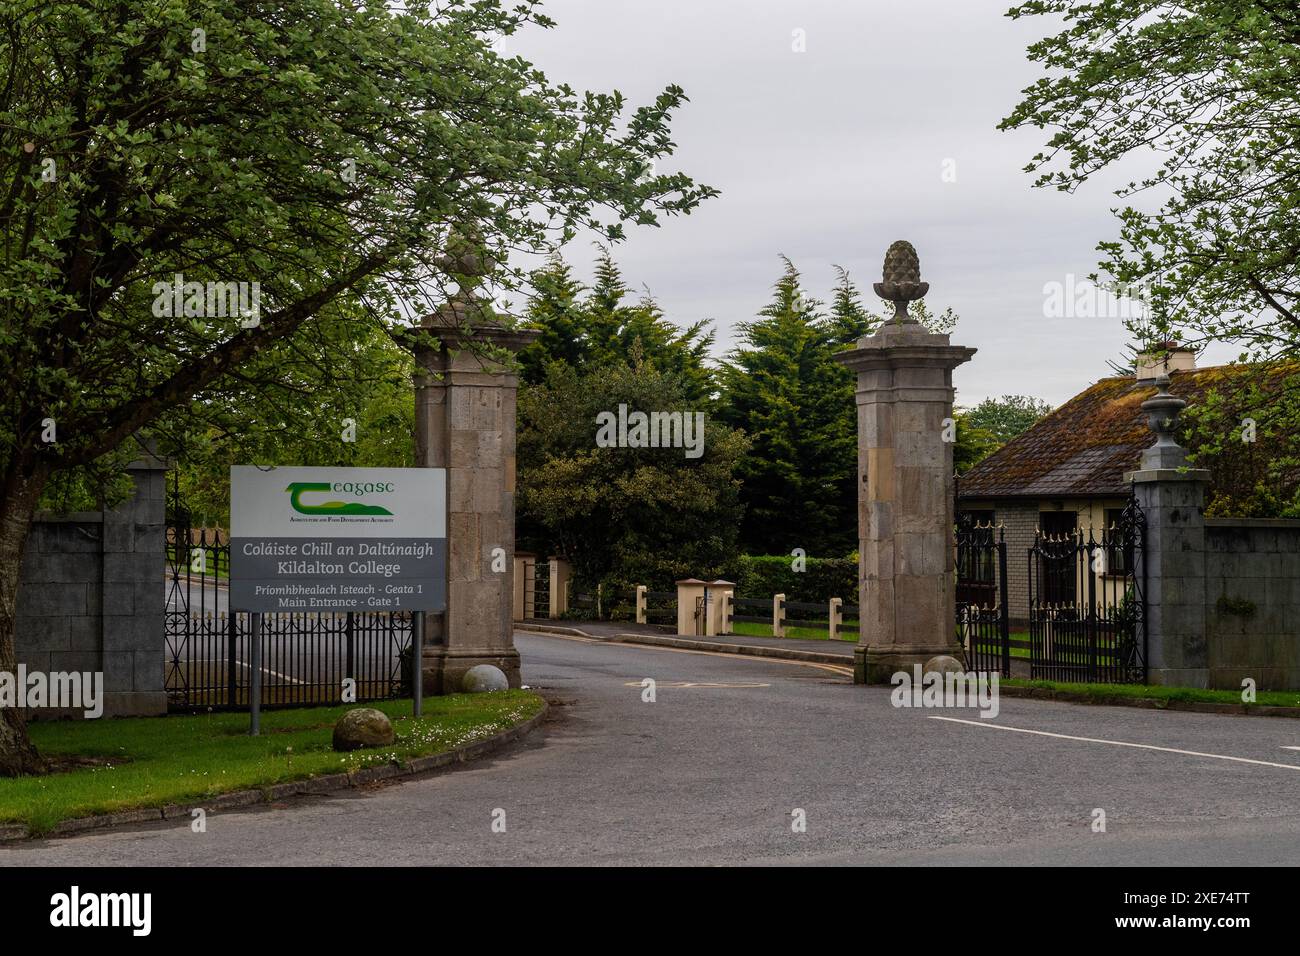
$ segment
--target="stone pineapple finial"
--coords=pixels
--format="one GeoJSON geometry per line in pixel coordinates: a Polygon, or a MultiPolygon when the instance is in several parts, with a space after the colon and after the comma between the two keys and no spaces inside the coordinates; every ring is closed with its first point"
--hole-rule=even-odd
{"type": "Polygon", "coordinates": [[[915,249],[910,242],[899,240],[892,243],[885,254],[882,281],[872,286],[879,297],[895,304],[895,321],[901,324],[917,322],[908,314],[907,303],[924,297],[929,289],[928,283],[921,281],[919,259],[915,249]]]}

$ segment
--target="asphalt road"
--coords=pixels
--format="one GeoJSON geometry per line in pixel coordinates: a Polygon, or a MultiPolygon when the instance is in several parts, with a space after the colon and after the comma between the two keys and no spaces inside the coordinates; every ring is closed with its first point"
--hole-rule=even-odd
{"type": "Polygon", "coordinates": [[[206,834],[193,834],[183,821],[0,848],[0,863],[9,865],[376,864],[1088,864],[1294,864],[1300,857],[1300,749],[1300,721],[1092,707],[1006,698],[996,720],[980,719],[974,711],[894,709],[887,689],[853,687],[841,672],[816,666],[519,633],[526,681],[553,700],[552,717],[541,732],[486,760],[443,774],[362,793],[295,800],[282,806],[210,815],[206,834]],[[643,703],[641,680],[656,679],[656,702],[643,703]],[[806,813],[806,832],[791,832],[794,809],[806,813]],[[1106,833],[1093,832],[1094,809],[1106,811],[1106,833]],[[494,810],[505,810],[505,833],[493,832],[494,810]]]}

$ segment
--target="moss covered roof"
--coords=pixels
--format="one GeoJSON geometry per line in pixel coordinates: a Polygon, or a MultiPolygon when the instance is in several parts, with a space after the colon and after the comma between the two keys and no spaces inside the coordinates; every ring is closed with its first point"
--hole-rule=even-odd
{"type": "MultiPolygon", "coordinates": [[[[1151,382],[1137,383],[1131,376],[1104,378],[1061,406],[961,476],[957,487],[961,499],[1009,497],[1091,497],[1118,496],[1128,493],[1123,474],[1136,468],[1142,451],[1156,441],[1139,406],[1158,392],[1151,382]]],[[[1253,373],[1252,365],[1244,364],[1173,372],[1169,391],[1193,405],[1212,388],[1240,375],[1253,373]]]]}

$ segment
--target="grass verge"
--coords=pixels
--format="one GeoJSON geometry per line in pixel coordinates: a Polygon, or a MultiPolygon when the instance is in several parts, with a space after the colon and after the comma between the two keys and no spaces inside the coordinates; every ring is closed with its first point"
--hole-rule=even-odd
{"type": "Polygon", "coordinates": [[[62,820],[133,809],[197,802],[214,795],[445,752],[494,735],[535,716],[543,708],[542,698],[528,691],[514,691],[426,698],[422,719],[413,721],[411,700],[365,703],[388,714],[398,738],[393,746],[341,754],[331,748],[333,724],[351,705],[262,712],[262,736],[248,737],[248,713],[214,713],[202,715],[30,723],[30,735],[41,754],[53,758],[109,758],[111,765],[81,767],[38,777],[0,779],[0,823],[25,823],[33,833],[45,832],[62,820]]]}
{"type": "MultiPolygon", "coordinates": [[[[825,628],[801,627],[787,622],[785,629],[785,637],[812,640],[829,640],[829,631],[825,628]]],[[[751,622],[735,621],[732,626],[732,633],[736,635],[772,637],[772,626],[751,622]]],[[[859,625],[857,620],[843,622],[838,640],[853,643],[857,642],[859,625]]]]}
{"type": "Polygon", "coordinates": [[[1243,703],[1240,690],[1217,690],[1149,685],[1068,683],[1043,680],[1003,679],[1000,686],[1043,689],[1092,698],[1099,702],[1121,699],[1144,699],[1167,702],[1189,702],[1223,704],[1238,706],[1267,706],[1300,708],[1300,691],[1258,691],[1253,705],[1243,703]]]}

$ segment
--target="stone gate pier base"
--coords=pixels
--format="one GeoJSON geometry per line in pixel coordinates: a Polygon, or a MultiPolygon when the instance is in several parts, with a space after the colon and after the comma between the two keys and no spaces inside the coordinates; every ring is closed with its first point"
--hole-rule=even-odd
{"type": "Polygon", "coordinates": [[[947,334],[934,334],[907,314],[906,302],[923,297],[929,285],[920,281],[919,262],[909,243],[895,242],[886,256],[884,281],[875,285],[878,296],[896,303],[897,314],[872,335],[859,340],[856,348],[837,357],[855,373],[858,420],[860,639],[855,654],[855,683],[887,683],[891,675],[942,653],[962,657],[955,635],[956,577],[953,532],[954,514],[952,370],[972,357],[976,350],[952,345],[947,334]]]}

